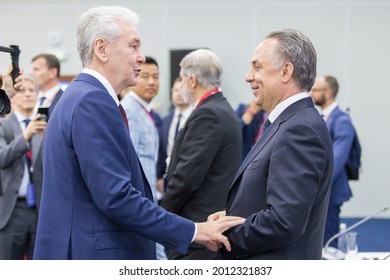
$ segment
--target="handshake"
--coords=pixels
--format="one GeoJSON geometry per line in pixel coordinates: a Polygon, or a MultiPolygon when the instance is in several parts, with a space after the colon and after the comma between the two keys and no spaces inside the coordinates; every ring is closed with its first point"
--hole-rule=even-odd
{"type": "Polygon", "coordinates": [[[217,251],[224,246],[228,252],[231,248],[228,238],[222,234],[222,233],[231,228],[241,224],[245,222],[245,218],[233,216],[226,216],[225,211],[221,211],[213,214],[208,217],[207,222],[201,223],[196,223],[197,231],[193,242],[206,246],[207,249],[211,251],[217,251]]]}

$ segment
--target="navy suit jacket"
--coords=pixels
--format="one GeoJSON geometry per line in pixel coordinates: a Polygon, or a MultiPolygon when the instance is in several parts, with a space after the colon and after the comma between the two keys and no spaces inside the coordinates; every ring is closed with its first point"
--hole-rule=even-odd
{"type": "Polygon", "coordinates": [[[350,117],[337,106],[332,112],[327,120],[327,124],[333,144],[334,160],[334,168],[331,189],[329,204],[331,206],[340,206],[352,197],[352,193],[348,181],[348,177],[345,168],[355,135],[355,130],[352,124],[350,117]]]}
{"type": "Polygon", "coordinates": [[[48,110],[49,117],[48,115],[49,119],[57,103],[61,97],[63,93],[63,91],[64,90],[60,89],[55,96],[55,97],[52,102],[49,108],[49,112],[48,110]]]}
{"type": "Polygon", "coordinates": [[[257,135],[259,131],[259,129],[264,120],[266,113],[265,111],[261,110],[253,117],[253,119],[249,125],[245,124],[242,119],[242,115],[244,114],[248,107],[248,105],[243,104],[239,104],[239,105],[236,110],[236,113],[240,120],[240,121],[242,128],[243,146],[242,155],[242,159],[243,161],[251,149],[253,145],[257,135]]]}
{"type": "Polygon", "coordinates": [[[189,246],[194,233],[194,223],[167,212],[153,203],[151,190],[144,175],[128,132],[117,105],[102,84],[92,76],[82,73],[70,84],[58,102],[46,129],[43,145],[43,160],[44,172],[41,207],[34,255],[34,259],[156,259],[155,241],[184,254],[189,246]]]}
{"type": "Polygon", "coordinates": [[[167,151],[168,137],[170,126],[172,122],[174,114],[174,111],[170,113],[167,116],[162,119],[160,128],[159,129],[160,142],[159,153],[158,163],[157,168],[158,168],[157,173],[158,178],[163,178],[163,177],[166,172],[166,165],[167,151]]]}
{"type": "Polygon", "coordinates": [[[220,250],[218,255],[219,259],[322,259],[322,244],[333,166],[332,143],[325,122],[314,107],[312,99],[308,97],[293,103],[280,114],[253,147],[241,165],[234,179],[228,195],[226,211],[228,215],[235,215],[245,217],[246,221],[242,224],[229,230],[225,233],[231,243],[232,251],[220,250]]]}

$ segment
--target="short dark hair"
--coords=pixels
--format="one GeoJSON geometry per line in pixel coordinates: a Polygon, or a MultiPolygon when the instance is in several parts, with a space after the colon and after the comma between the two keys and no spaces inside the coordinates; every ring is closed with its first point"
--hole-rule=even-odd
{"type": "Polygon", "coordinates": [[[331,76],[327,75],[329,76],[324,76],[325,80],[326,83],[331,90],[333,94],[333,95],[335,98],[338,92],[339,88],[339,86],[337,80],[335,77],[331,76]]]}
{"type": "Polygon", "coordinates": [[[157,66],[158,69],[158,64],[156,60],[152,57],[148,56],[145,56],[145,64],[153,64],[157,66]]]}
{"type": "Polygon", "coordinates": [[[42,53],[37,55],[32,58],[31,62],[33,62],[38,59],[41,58],[45,59],[49,69],[56,68],[57,70],[57,77],[60,77],[60,62],[58,58],[55,55],[46,53],[42,53]]]}

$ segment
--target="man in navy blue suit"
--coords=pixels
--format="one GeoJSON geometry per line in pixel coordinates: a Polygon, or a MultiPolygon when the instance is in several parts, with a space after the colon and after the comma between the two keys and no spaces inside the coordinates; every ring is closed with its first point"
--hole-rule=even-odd
{"type": "Polygon", "coordinates": [[[156,259],[155,242],[185,254],[191,242],[199,243],[214,251],[223,246],[230,250],[230,243],[222,232],[243,222],[242,218],[235,217],[211,223],[196,223],[168,212],[153,203],[152,192],[144,174],[129,134],[125,113],[119,102],[117,95],[126,87],[135,85],[145,58],[140,49],[141,41],[137,28],[138,16],[133,12],[121,7],[104,7],[91,8],[83,14],[78,25],[77,35],[78,49],[84,69],[67,88],[57,104],[48,124],[45,136],[43,154],[44,174],[41,207],[34,255],[35,259],[156,259]]]}
{"type": "Polygon", "coordinates": [[[236,113],[239,118],[242,129],[243,146],[242,153],[242,161],[243,161],[251,149],[255,142],[258,135],[258,132],[260,127],[266,119],[267,113],[263,110],[256,104],[256,100],[252,100],[249,104],[239,104],[236,110],[236,113]]]}
{"type": "MultiPolygon", "coordinates": [[[[322,114],[327,124],[333,144],[334,162],[335,162],[332,180],[329,204],[324,237],[324,244],[339,231],[341,206],[352,197],[352,193],[348,181],[347,173],[345,168],[353,142],[356,133],[351,120],[349,116],[339,108],[336,99],[339,87],[336,78],[329,76],[322,76],[317,78],[311,90],[311,95],[315,104],[321,108],[322,114]]],[[[330,245],[334,247],[338,247],[335,239],[330,245]]]]}
{"type": "MultiPolygon", "coordinates": [[[[232,248],[230,252],[220,249],[218,259],[321,259],[323,238],[333,165],[332,143],[325,123],[316,109],[308,92],[314,83],[316,72],[316,52],[310,40],[299,31],[292,29],[283,29],[270,32],[256,48],[246,80],[250,85],[257,104],[270,114],[263,127],[263,131],[236,174],[227,197],[226,215],[237,215],[247,218],[244,223],[225,232],[231,243],[232,248]]],[[[217,220],[224,212],[210,216],[209,220],[217,220]]]]}

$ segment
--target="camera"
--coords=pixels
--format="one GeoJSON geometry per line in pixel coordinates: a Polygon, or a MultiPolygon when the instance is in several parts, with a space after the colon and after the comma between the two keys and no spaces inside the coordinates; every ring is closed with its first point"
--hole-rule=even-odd
{"type": "Polygon", "coordinates": [[[7,95],[4,90],[0,90],[0,116],[3,116],[7,114],[11,111],[11,106],[10,101],[7,95]]]}

